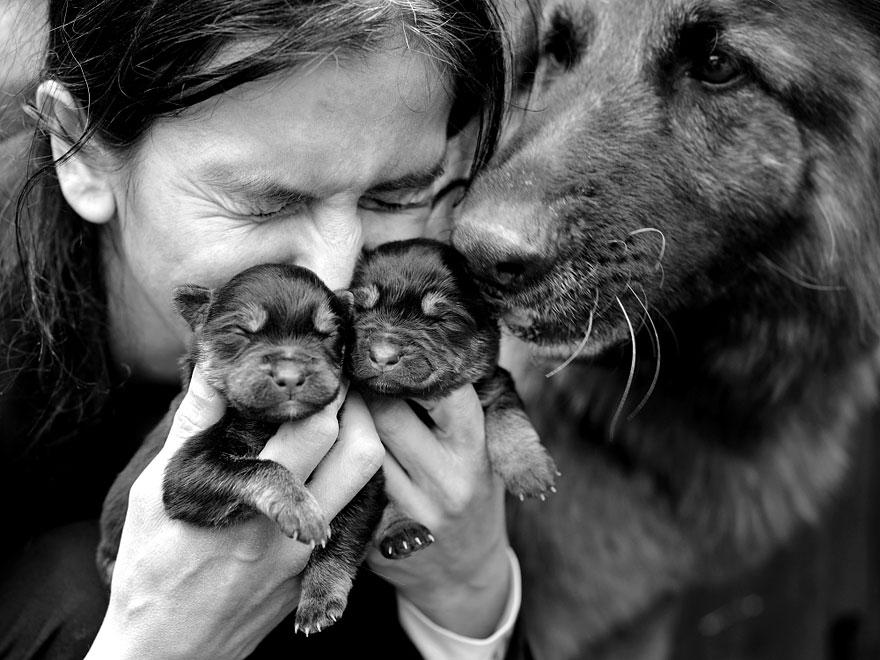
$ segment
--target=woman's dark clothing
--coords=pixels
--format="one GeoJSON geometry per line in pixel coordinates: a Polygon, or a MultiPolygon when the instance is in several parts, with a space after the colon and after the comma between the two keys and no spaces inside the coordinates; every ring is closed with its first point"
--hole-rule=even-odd
{"type": "MultiPolygon", "coordinates": [[[[8,395],[0,397],[0,420],[4,453],[0,487],[9,521],[2,542],[2,566],[0,570],[0,657],[15,660],[34,658],[61,660],[83,658],[98,630],[108,602],[96,570],[94,557],[99,534],[97,522],[106,490],[149,431],[162,419],[178,388],[129,383],[115,390],[99,423],[84,425],[78,433],[58,443],[48,443],[28,453],[11,452],[13,432],[21,435],[28,403],[8,395]]],[[[353,588],[345,617],[327,631],[308,637],[294,634],[292,616],[268,636],[251,657],[258,660],[320,657],[318,652],[335,658],[377,655],[402,660],[421,657],[398,623],[394,589],[364,568],[353,588]]],[[[519,657],[515,642],[508,657],[519,657]]]]}
{"type": "MultiPolygon", "coordinates": [[[[97,522],[93,520],[66,525],[39,536],[27,543],[13,561],[4,566],[0,582],[0,657],[15,660],[30,658],[45,660],[66,660],[83,658],[100,626],[107,604],[107,594],[96,572],[94,559],[99,533],[97,522]]],[[[293,615],[269,635],[251,656],[252,660],[353,657],[355,653],[372,655],[382,653],[389,658],[419,658],[418,653],[397,623],[395,597],[391,587],[364,570],[356,581],[345,616],[335,625],[319,634],[308,637],[294,633],[293,615]]]]}

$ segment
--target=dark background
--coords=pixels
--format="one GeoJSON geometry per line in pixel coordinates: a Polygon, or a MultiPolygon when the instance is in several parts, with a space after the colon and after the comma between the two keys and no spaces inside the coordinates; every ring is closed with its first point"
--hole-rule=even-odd
{"type": "Polygon", "coordinates": [[[852,474],[828,510],[821,526],[801,532],[763,568],[729,585],[694,589],[686,598],[676,637],[673,660],[880,660],[880,478],[880,447],[877,442],[880,429],[880,411],[876,411],[859,426],[852,474]]]}

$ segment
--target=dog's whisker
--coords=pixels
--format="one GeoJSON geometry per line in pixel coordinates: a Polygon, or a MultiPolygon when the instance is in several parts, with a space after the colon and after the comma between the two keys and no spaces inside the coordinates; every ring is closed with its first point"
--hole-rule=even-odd
{"type": "Polygon", "coordinates": [[[666,252],[667,242],[665,235],[661,230],[653,227],[645,227],[633,231],[629,233],[629,236],[639,235],[646,233],[655,233],[660,236],[661,242],[660,252],[655,265],[655,270],[659,269],[666,252]]]}
{"type": "Polygon", "coordinates": [[[546,374],[545,377],[550,378],[556,375],[572,363],[584,349],[590,338],[592,331],[595,312],[598,306],[599,296],[599,292],[597,288],[593,307],[590,312],[589,316],[587,329],[583,338],[574,351],[564,362],[546,374]]]}
{"type": "Polygon", "coordinates": [[[630,420],[638,414],[647,402],[652,394],[656,386],[659,379],[662,358],[659,335],[655,324],[652,318],[646,302],[641,299],[631,287],[629,287],[630,291],[640,304],[645,312],[645,316],[651,328],[652,333],[651,336],[652,346],[655,350],[655,368],[652,380],[646,393],[626,419],[630,420]]]}
{"type": "Polygon", "coordinates": [[[844,287],[838,286],[817,284],[805,281],[802,277],[799,277],[790,273],[762,253],[759,257],[763,263],[776,272],[780,274],[799,286],[809,289],[819,291],[839,291],[844,290],[844,287]]]}
{"type": "Polygon", "coordinates": [[[635,333],[631,320],[624,306],[619,297],[615,297],[616,300],[622,311],[629,330],[632,350],[630,370],[624,391],[613,416],[611,420],[609,431],[611,438],[613,438],[617,423],[623,410],[633,382],[635,373],[637,357],[637,349],[635,333]]]}

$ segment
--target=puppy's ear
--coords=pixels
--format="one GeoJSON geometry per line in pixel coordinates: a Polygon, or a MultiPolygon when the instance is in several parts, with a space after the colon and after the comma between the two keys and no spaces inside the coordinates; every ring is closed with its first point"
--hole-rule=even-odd
{"type": "Polygon", "coordinates": [[[346,316],[349,320],[354,316],[354,295],[350,290],[344,289],[339,289],[334,291],[336,297],[342,305],[345,310],[346,316]]]}
{"type": "Polygon", "coordinates": [[[174,304],[177,310],[193,330],[204,324],[213,296],[213,290],[197,285],[183,285],[175,288],[174,293],[174,304]]]}

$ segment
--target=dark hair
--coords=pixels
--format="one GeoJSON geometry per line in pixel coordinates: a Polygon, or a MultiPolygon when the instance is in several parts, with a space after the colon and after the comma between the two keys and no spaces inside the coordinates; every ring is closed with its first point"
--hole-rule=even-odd
{"type": "MultiPolygon", "coordinates": [[[[489,0],[49,0],[49,48],[43,77],[61,82],[85,111],[85,127],[68,156],[96,136],[104,146],[124,153],[136,146],[157,118],[172,116],[219,93],[276,72],[333,57],[358,57],[383,48],[391,37],[403,36],[408,46],[434,59],[447,74],[454,100],[450,126],[455,131],[475,116],[481,119],[475,168],[485,162],[494,149],[503,109],[505,70],[500,24],[489,0]],[[232,44],[246,46],[240,59],[216,57],[232,44]]],[[[60,195],[47,135],[37,131],[29,159],[29,177],[14,207],[14,219],[0,216],[0,338],[4,359],[0,364],[0,400],[25,382],[36,391],[43,408],[28,437],[36,444],[61,416],[69,414],[70,429],[99,412],[110,389],[112,366],[106,351],[106,306],[97,227],[76,217],[60,195]],[[15,254],[8,249],[14,226],[15,254]]]]}

